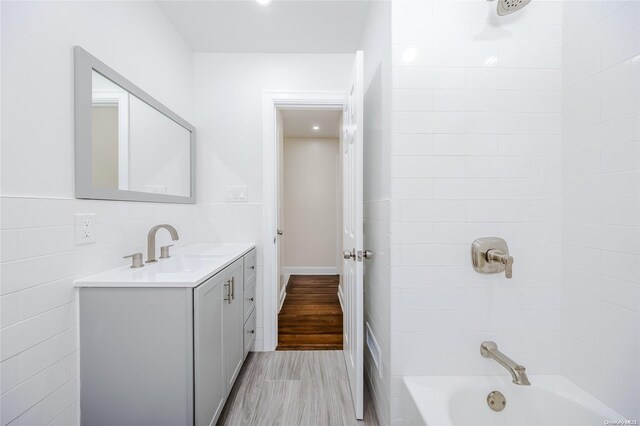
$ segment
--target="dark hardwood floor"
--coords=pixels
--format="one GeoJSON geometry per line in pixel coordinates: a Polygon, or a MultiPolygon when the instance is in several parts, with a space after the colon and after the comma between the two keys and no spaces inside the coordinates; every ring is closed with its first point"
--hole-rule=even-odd
{"type": "Polygon", "coordinates": [[[277,350],[337,350],[342,349],[342,312],[337,294],[339,282],[339,275],[326,276],[292,275],[289,280],[287,287],[287,296],[278,317],[278,345],[277,350]]]}

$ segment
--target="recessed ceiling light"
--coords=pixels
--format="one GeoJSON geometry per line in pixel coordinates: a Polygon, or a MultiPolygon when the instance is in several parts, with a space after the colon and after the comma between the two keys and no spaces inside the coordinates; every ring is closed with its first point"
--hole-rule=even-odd
{"type": "Polygon", "coordinates": [[[315,125],[311,128],[315,131],[317,131],[321,128],[317,125],[315,125]]]}
{"type": "Polygon", "coordinates": [[[273,1],[271,0],[255,0],[256,2],[262,6],[267,6],[273,1]]]}

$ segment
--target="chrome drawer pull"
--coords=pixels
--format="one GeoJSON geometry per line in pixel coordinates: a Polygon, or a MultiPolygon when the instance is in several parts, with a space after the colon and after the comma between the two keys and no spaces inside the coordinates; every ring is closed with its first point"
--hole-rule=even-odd
{"type": "Polygon", "coordinates": [[[227,287],[227,297],[224,298],[225,301],[228,301],[228,304],[231,304],[231,280],[227,280],[224,285],[227,287]]]}

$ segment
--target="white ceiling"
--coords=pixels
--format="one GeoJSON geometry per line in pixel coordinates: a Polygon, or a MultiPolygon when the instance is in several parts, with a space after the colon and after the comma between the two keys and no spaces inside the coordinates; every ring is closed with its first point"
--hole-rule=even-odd
{"type": "Polygon", "coordinates": [[[339,124],[342,111],[336,110],[286,110],[282,111],[284,132],[283,130],[284,138],[339,138],[339,124]],[[311,128],[315,125],[320,126],[319,130],[315,131],[311,128]]]}
{"type": "Polygon", "coordinates": [[[316,0],[275,0],[268,7],[261,6],[252,0],[218,1],[185,1],[157,1],[159,6],[174,25],[196,52],[285,53],[354,53],[357,49],[370,5],[370,1],[358,0],[354,1],[316,0]]]}

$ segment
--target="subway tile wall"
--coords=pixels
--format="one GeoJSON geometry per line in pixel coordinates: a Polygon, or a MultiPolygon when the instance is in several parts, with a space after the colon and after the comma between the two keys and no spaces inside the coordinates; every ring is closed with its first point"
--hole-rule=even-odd
{"type": "Polygon", "coordinates": [[[462,375],[507,374],[505,370],[479,355],[479,344],[485,340],[495,340],[503,350],[535,374],[561,373],[561,152],[562,2],[534,1],[518,14],[497,18],[494,3],[471,1],[397,1],[393,1],[393,128],[392,151],[391,258],[392,424],[401,422],[400,377],[407,375],[462,375]],[[470,245],[474,239],[485,236],[505,237],[515,259],[513,280],[506,280],[503,275],[480,275],[471,268],[470,245]]]}
{"type": "Polygon", "coordinates": [[[633,1],[582,1],[566,3],[564,13],[563,76],[563,260],[563,371],[566,376],[630,419],[640,419],[640,3],[633,1]]]}
{"type": "MultiPolygon", "coordinates": [[[[196,241],[201,242],[255,242],[257,252],[256,297],[258,301],[263,300],[263,223],[263,203],[198,203],[196,207],[196,218],[195,222],[196,234],[196,241]]],[[[264,334],[263,317],[264,319],[263,303],[256,303],[256,337],[253,348],[254,351],[263,351],[264,334]]]]}
{"type": "Polygon", "coordinates": [[[364,310],[365,332],[364,364],[365,376],[380,424],[389,425],[391,412],[391,335],[390,331],[391,309],[390,270],[390,227],[391,109],[392,86],[391,81],[392,54],[391,43],[391,1],[380,1],[371,4],[359,47],[364,53],[364,121],[363,134],[365,142],[363,146],[364,248],[373,252],[373,258],[364,262],[364,310]],[[376,354],[375,344],[368,345],[369,337],[377,343],[378,350],[376,354]]]}
{"type": "MultiPolygon", "coordinates": [[[[0,323],[0,337],[2,344],[0,351],[1,381],[0,386],[1,424],[29,426],[43,424],[77,424],[79,380],[78,376],[77,303],[77,292],[72,282],[77,278],[115,267],[128,265],[129,260],[122,259],[123,255],[138,252],[146,253],[146,238],[149,228],[159,223],[171,223],[179,232],[180,240],[172,243],[185,246],[196,241],[195,207],[191,205],[117,202],[67,199],[2,197],[0,201],[1,217],[0,237],[1,241],[0,268],[2,287],[0,291],[1,314],[0,323]],[[96,244],[75,245],[75,217],[76,213],[95,213],[96,244]]],[[[170,243],[169,234],[159,231],[157,245],[170,243]]]]}
{"type": "MultiPolygon", "coordinates": [[[[0,201],[1,213],[1,276],[2,280],[0,329],[2,370],[0,376],[2,415],[0,423],[16,425],[53,424],[77,424],[78,358],[76,307],[77,293],[72,282],[77,278],[127,264],[129,260],[122,260],[123,255],[136,252],[146,253],[147,230],[159,223],[171,223],[179,231],[180,241],[171,242],[168,233],[160,231],[157,236],[157,246],[171,243],[181,247],[196,242],[262,241],[262,204],[217,204],[185,205],[77,200],[67,199],[2,197],[0,201]],[[75,242],[75,213],[95,213],[96,243],[77,246],[75,242]]],[[[258,305],[258,326],[255,350],[262,350],[262,306],[258,305]]],[[[258,292],[263,287],[258,282],[258,292]]]]}
{"type": "Polygon", "coordinates": [[[377,413],[381,424],[389,424],[390,420],[391,382],[391,350],[390,313],[391,290],[389,285],[390,279],[390,200],[385,200],[364,202],[364,247],[374,253],[374,258],[364,263],[365,270],[364,289],[365,324],[370,327],[380,349],[380,356],[378,361],[374,360],[365,340],[365,368],[370,392],[376,407],[377,413]]]}

